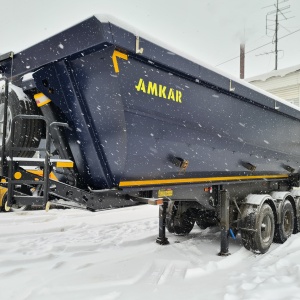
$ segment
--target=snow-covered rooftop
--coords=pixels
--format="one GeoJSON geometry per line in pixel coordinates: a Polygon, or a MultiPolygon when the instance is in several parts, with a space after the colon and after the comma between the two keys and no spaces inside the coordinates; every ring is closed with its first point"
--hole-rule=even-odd
{"type": "Polygon", "coordinates": [[[286,76],[286,75],[297,71],[300,70],[300,65],[295,65],[297,66],[294,66],[278,70],[274,70],[270,72],[266,73],[260,75],[245,79],[247,82],[260,81],[265,81],[270,78],[273,77],[281,77],[286,76]]]}

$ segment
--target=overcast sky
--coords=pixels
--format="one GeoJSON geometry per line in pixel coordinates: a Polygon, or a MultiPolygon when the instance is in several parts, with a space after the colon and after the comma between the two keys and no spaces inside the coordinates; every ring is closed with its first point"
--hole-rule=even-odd
{"type": "MultiPolygon", "coordinates": [[[[274,70],[274,54],[260,55],[274,50],[271,31],[266,35],[266,14],[276,7],[262,8],[274,4],[277,0],[126,0],[53,0],[49,1],[41,0],[0,0],[1,10],[1,24],[0,53],[11,51],[18,52],[95,14],[109,14],[124,21],[153,36],[205,62],[235,76],[239,76],[239,58],[224,64],[220,64],[239,55],[239,45],[243,38],[246,42],[246,52],[265,44],[272,43],[246,55],[246,78],[274,70]]],[[[279,31],[279,37],[287,36],[279,40],[278,50],[284,50],[279,53],[278,69],[300,64],[300,0],[290,0],[280,5],[284,7],[290,5],[290,13],[286,15],[294,18],[281,22],[282,26],[279,31]]]]}

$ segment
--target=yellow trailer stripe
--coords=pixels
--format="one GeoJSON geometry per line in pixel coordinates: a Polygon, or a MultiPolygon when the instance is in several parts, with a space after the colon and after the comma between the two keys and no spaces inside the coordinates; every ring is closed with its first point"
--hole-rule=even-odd
{"type": "Polygon", "coordinates": [[[218,177],[198,178],[188,178],[174,179],[152,180],[127,181],[121,181],[119,185],[119,187],[123,187],[144,186],[154,185],[171,184],[195,183],[211,182],[224,181],[237,181],[242,180],[265,179],[282,179],[287,178],[290,176],[286,174],[281,174],[279,175],[261,175],[239,176],[218,177]]]}

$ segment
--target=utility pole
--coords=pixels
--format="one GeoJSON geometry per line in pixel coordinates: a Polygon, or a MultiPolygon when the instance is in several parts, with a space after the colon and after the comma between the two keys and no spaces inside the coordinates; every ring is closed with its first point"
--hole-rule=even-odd
{"type": "Polygon", "coordinates": [[[278,66],[278,0],[277,1],[276,7],[276,11],[275,28],[275,70],[277,70],[278,66]]]}
{"type": "Polygon", "coordinates": [[[240,45],[240,79],[244,79],[245,73],[245,45],[246,44],[242,43],[240,45]]]}
{"type": "Polygon", "coordinates": [[[273,38],[273,42],[275,46],[275,51],[271,51],[266,53],[260,54],[261,55],[275,54],[275,70],[279,69],[278,68],[278,53],[282,51],[283,53],[283,50],[279,50],[278,47],[278,36],[279,28],[282,28],[289,32],[290,32],[288,29],[281,25],[281,22],[289,19],[293,17],[288,17],[289,12],[290,5],[284,6],[282,6],[282,4],[289,1],[290,0],[281,0],[283,1],[275,0],[277,1],[273,4],[262,8],[276,7],[275,8],[275,10],[269,11],[266,15],[266,35],[270,37],[270,31],[271,33],[273,38]]]}

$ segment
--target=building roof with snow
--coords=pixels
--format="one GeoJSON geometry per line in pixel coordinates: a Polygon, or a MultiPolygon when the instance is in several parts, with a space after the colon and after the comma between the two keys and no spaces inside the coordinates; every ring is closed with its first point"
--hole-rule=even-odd
{"type": "Polygon", "coordinates": [[[298,106],[300,105],[300,65],[295,66],[279,70],[274,70],[270,72],[260,75],[246,79],[246,81],[274,95],[286,100],[291,103],[298,106]]]}
{"type": "Polygon", "coordinates": [[[270,72],[259,75],[245,79],[247,82],[260,81],[265,81],[273,77],[284,77],[289,74],[295,72],[300,71],[300,65],[295,65],[297,66],[294,66],[278,70],[273,70],[270,72]]]}

